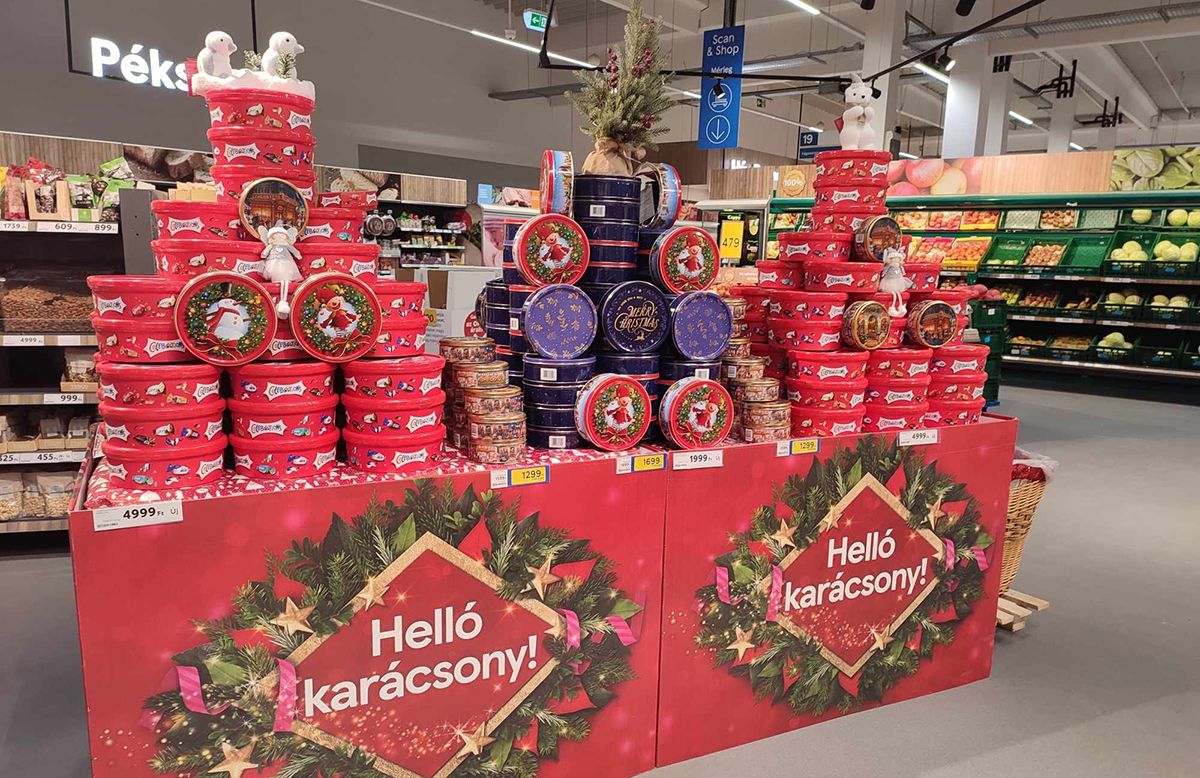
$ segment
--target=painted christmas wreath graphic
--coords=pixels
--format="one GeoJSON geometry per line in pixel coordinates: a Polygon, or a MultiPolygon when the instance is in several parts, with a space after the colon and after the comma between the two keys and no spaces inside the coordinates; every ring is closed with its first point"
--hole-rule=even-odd
{"type": "Polygon", "coordinates": [[[614,698],[613,686],[633,677],[627,658],[635,638],[629,622],[641,609],[618,590],[610,562],[561,530],[542,528],[536,513],[520,517],[517,502],[505,505],[495,493],[455,492],[451,484],[420,480],[407,491],[402,505],[375,502],[349,522],[335,515],[323,540],[296,540],[281,557],[268,554],[266,578],[247,582],[234,593],[230,615],[196,624],[205,642],[177,654],[163,690],[144,701],[143,725],[153,728],[159,740],[150,764],[157,772],[196,776],[214,774],[238,778],[261,765],[289,778],[339,775],[348,778],[443,778],[447,776],[536,777],[540,759],[557,757],[559,741],[586,739],[593,714],[614,698]]]}
{"type": "Polygon", "coordinates": [[[756,696],[817,716],[833,708],[843,712],[880,700],[900,679],[919,672],[922,660],[931,660],[936,646],[952,642],[956,625],[982,596],[992,538],[980,527],[980,507],[964,486],[926,461],[918,448],[900,448],[879,436],[865,436],[855,448],[841,449],[825,463],[814,461],[806,476],[794,475],[775,487],[772,502],[756,508],[748,531],[730,536],[735,549],[717,558],[712,582],[697,591],[700,626],[695,642],[715,651],[715,664],[748,681],[756,696]]]}

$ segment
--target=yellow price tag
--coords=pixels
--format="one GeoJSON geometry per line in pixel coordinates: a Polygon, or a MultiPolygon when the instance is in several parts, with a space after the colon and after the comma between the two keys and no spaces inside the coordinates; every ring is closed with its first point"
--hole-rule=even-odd
{"type": "Polygon", "coordinates": [[[819,452],[820,442],[820,438],[810,438],[806,439],[796,439],[777,442],[777,457],[798,455],[813,454],[819,452]]]}
{"type": "Polygon", "coordinates": [[[438,313],[437,309],[429,308],[424,308],[423,314],[429,325],[435,325],[437,322],[438,313]]]}
{"type": "Polygon", "coordinates": [[[745,226],[745,221],[728,220],[720,224],[719,254],[721,259],[740,259],[742,255],[745,226]]]}
{"type": "Polygon", "coordinates": [[[509,472],[509,483],[513,486],[517,486],[547,483],[549,479],[549,472],[547,466],[538,466],[525,468],[511,469],[509,472]]]}
{"type": "Polygon", "coordinates": [[[633,472],[642,472],[662,470],[666,468],[666,458],[665,453],[640,455],[632,457],[632,468],[633,472]]]}

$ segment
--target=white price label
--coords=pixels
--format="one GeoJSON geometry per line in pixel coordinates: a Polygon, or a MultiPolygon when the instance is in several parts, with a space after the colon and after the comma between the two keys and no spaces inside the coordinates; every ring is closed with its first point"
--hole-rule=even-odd
{"type": "Polygon", "coordinates": [[[45,335],[38,335],[28,334],[26,335],[4,335],[0,341],[5,346],[45,346],[45,335]]]}
{"type": "Polygon", "coordinates": [[[31,229],[31,223],[27,221],[15,220],[0,220],[0,232],[29,232],[31,229]]]}
{"type": "Polygon", "coordinates": [[[21,464],[78,462],[83,460],[85,452],[77,450],[61,450],[57,451],[25,452],[15,453],[11,452],[0,454],[0,464],[21,464]]]}
{"type": "Polygon", "coordinates": [[[907,430],[899,432],[897,440],[897,446],[908,446],[929,445],[939,443],[939,428],[931,428],[929,429],[907,430]]]}
{"type": "Polygon", "coordinates": [[[76,405],[84,403],[84,395],[81,393],[47,393],[43,395],[43,404],[50,405],[76,405]]]}
{"type": "Polygon", "coordinates": [[[672,470],[686,470],[716,468],[723,468],[723,450],[716,450],[675,452],[672,457],[672,470]]]}
{"type": "Polygon", "coordinates": [[[97,509],[93,511],[93,527],[96,532],[102,531],[181,522],[183,518],[181,501],[174,500],[111,508],[97,509]]]}
{"type": "Polygon", "coordinates": [[[57,338],[57,344],[61,346],[78,346],[83,345],[83,337],[79,335],[59,335],[57,338]]]}

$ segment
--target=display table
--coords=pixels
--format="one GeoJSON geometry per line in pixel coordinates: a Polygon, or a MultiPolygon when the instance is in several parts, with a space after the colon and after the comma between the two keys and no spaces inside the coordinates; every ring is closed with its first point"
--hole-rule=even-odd
{"type": "Polygon", "coordinates": [[[432,776],[497,774],[618,778],[876,704],[900,700],[983,678],[990,669],[1000,550],[1016,422],[998,417],[964,428],[891,434],[727,447],[711,451],[540,454],[528,467],[486,468],[454,458],[422,478],[364,482],[345,472],[303,489],[231,481],[207,495],[157,495],[153,503],[105,486],[101,464],[70,519],[93,769],[96,778],[171,775],[276,775],[289,766],[355,775],[432,776]]]}

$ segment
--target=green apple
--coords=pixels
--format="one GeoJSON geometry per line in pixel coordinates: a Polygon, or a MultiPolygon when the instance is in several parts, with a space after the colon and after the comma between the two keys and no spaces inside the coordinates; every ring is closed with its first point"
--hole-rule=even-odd
{"type": "Polygon", "coordinates": [[[1147,224],[1152,218],[1153,212],[1149,209],[1133,209],[1130,214],[1131,221],[1137,224],[1147,224]]]}
{"type": "Polygon", "coordinates": [[[1171,226],[1177,227],[1186,225],[1188,221],[1188,211],[1181,209],[1172,209],[1167,215],[1167,223],[1171,226]]]}

